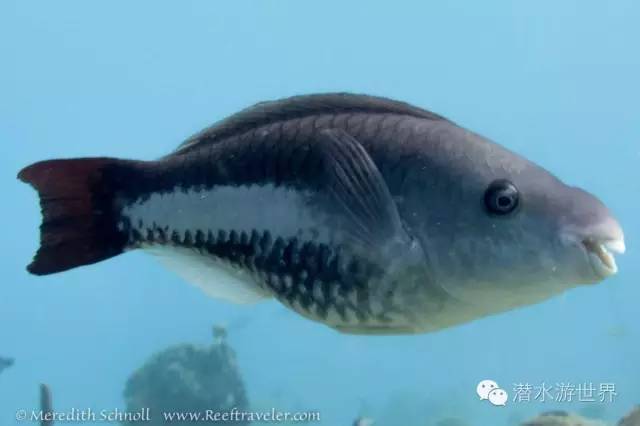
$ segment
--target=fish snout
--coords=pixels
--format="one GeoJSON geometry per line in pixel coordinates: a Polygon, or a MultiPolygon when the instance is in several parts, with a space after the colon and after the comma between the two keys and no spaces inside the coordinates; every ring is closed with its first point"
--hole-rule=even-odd
{"type": "Polygon", "coordinates": [[[610,216],[608,216],[597,224],[580,229],[570,229],[564,232],[562,236],[563,242],[578,246],[585,254],[594,272],[599,279],[603,279],[616,274],[618,270],[615,258],[615,254],[624,254],[626,250],[624,235],[622,228],[618,221],[610,216]]]}

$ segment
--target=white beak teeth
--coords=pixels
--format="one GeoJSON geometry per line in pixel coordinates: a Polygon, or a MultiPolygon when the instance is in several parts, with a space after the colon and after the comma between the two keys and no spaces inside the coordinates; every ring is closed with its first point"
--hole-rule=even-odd
{"type": "Polygon", "coordinates": [[[617,272],[617,267],[614,256],[608,252],[604,245],[601,245],[597,255],[602,263],[604,263],[606,266],[608,268],[614,272],[617,272]]]}
{"type": "Polygon", "coordinates": [[[620,240],[613,240],[601,243],[590,240],[585,240],[583,243],[588,252],[589,257],[594,268],[599,274],[605,277],[616,274],[618,270],[614,256],[609,251],[609,250],[616,253],[624,253],[625,249],[624,241],[620,240]]]}
{"type": "Polygon", "coordinates": [[[624,254],[626,250],[626,248],[624,240],[617,240],[613,241],[609,241],[605,243],[603,243],[603,246],[610,251],[611,251],[618,254],[624,254]]]}

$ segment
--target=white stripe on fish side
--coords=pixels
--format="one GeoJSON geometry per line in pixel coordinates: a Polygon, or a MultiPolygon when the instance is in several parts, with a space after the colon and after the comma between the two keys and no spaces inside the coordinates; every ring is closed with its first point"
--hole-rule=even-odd
{"type": "Polygon", "coordinates": [[[305,203],[305,195],[296,190],[281,186],[277,187],[270,183],[262,185],[240,186],[219,186],[208,189],[195,188],[185,192],[179,188],[167,193],[155,193],[145,200],[124,206],[122,216],[129,219],[131,226],[141,231],[142,235],[147,235],[143,231],[155,224],[160,227],[168,227],[167,238],[175,231],[183,238],[186,231],[195,232],[201,229],[205,234],[210,230],[215,232],[219,230],[251,233],[254,230],[270,232],[274,238],[281,237],[285,239],[296,236],[304,240],[327,241],[327,236],[322,234],[322,227],[318,227],[305,203]],[[312,236],[312,228],[316,234],[312,236]]]}

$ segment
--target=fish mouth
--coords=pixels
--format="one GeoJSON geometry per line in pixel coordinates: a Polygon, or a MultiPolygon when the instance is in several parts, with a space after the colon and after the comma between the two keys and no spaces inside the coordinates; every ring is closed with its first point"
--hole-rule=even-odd
{"type": "Polygon", "coordinates": [[[618,268],[615,259],[614,253],[619,254],[623,254],[626,249],[624,240],[620,239],[616,240],[610,240],[602,241],[591,238],[582,240],[582,245],[586,251],[590,263],[595,273],[602,278],[605,278],[614,275],[618,272],[618,268]]]}

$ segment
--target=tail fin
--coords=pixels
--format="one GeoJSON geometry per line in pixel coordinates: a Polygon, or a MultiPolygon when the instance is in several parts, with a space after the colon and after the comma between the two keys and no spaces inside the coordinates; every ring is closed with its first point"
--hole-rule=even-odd
{"type": "Polygon", "coordinates": [[[39,193],[43,219],[41,227],[40,247],[33,261],[26,269],[34,275],[46,275],[101,261],[121,254],[127,241],[127,235],[118,229],[117,222],[118,216],[113,199],[118,186],[113,180],[111,171],[126,161],[107,158],[87,158],[85,159],[53,160],[36,163],[23,169],[18,175],[19,179],[32,185],[39,193]]]}

